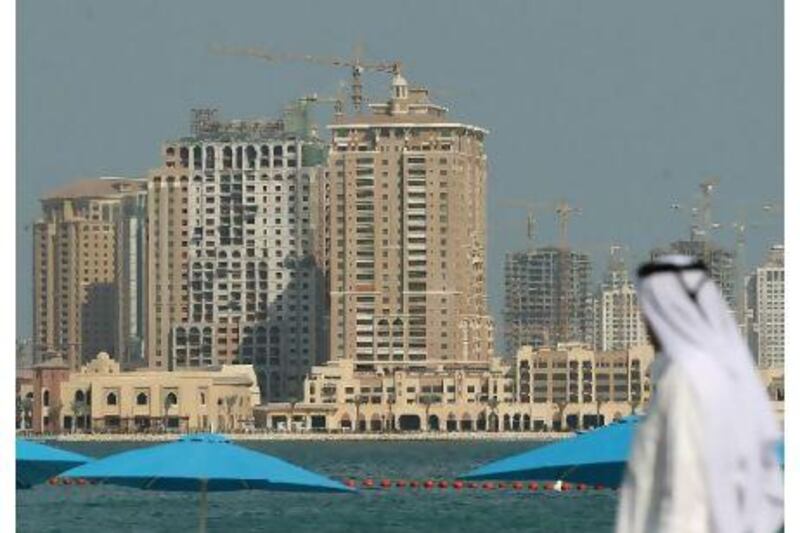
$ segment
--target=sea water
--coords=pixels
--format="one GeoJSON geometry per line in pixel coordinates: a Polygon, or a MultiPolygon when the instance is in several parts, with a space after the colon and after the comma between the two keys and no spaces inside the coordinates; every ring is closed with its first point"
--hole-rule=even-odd
{"type": "MultiPolygon", "coordinates": [[[[424,531],[439,532],[603,532],[613,530],[616,496],[613,491],[560,492],[501,489],[413,489],[407,488],[360,490],[358,494],[315,494],[248,491],[208,494],[208,531],[330,532],[419,532],[424,531]]],[[[148,491],[106,485],[56,486],[46,484],[17,492],[17,530],[33,532],[180,532],[197,530],[199,513],[198,494],[148,491]]],[[[271,454],[337,479],[373,479],[377,488],[382,479],[399,480],[449,480],[483,463],[542,445],[532,442],[458,441],[454,442],[254,442],[240,443],[255,450],[271,454]]],[[[82,442],[56,445],[87,455],[98,457],[150,444],[82,442]]]]}

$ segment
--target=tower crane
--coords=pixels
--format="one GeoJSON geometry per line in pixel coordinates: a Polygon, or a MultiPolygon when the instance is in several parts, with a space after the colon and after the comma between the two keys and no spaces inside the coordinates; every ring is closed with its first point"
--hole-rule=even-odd
{"type": "Polygon", "coordinates": [[[555,204],[543,202],[534,202],[518,201],[510,199],[503,199],[501,205],[508,207],[525,209],[527,214],[526,219],[526,233],[530,249],[533,248],[533,244],[536,236],[536,213],[542,210],[553,209],[555,208],[555,204]]]}
{"type": "MultiPolygon", "coordinates": [[[[737,220],[731,223],[731,228],[734,230],[736,238],[736,261],[734,266],[736,306],[736,315],[738,324],[742,327],[744,326],[747,318],[746,301],[746,289],[743,278],[746,266],[744,254],[745,255],[746,233],[749,229],[758,227],[762,224],[758,222],[749,222],[745,206],[739,209],[737,220]]],[[[760,205],[760,209],[764,214],[771,215],[778,215],[782,213],[782,206],[773,202],[760,205]]]]}
{"type": "Polygon", "coordinates": [[[396,76],[401,74],[402,66],[401,61],[386,61],[366,62],[361,59],[361,53],[359,49],[355,50],[352,58],[344,58],[329,56],[318,56],[294,53],[274,53],[258,48],[237,48],[214,46],[212,52],[223,55],[251,57],[274,63],[303,62],[339,68],[346,68],[350,70],[352,79],[351,84],[351,98],[354,111],[359,114],[362,110],[363,96],[363,88],[361,77],[365,71],[388,73],[396,76]]]}
{"type": "Polygon", "coordinates": [[[562,199],[555,209],[559,224],[559,247],[564,250],[568,248],[567,234],[568,226],[570,219],[573,215],[578,215],[582,214],[582,210],[579,208],[571,205],[562,199]]]}
{"type": "Polygon", "coordinates": [[[343,114],[344,96],[340,87],[335,96],[320,96],[316,92],[299,98],[293,101],[286,107],[286,116],[291,118],[294,122],[290,126],[290,128],[301,132],[308,137],[312,132],[312,127],[309,109],[314,105],[321,104],[333,104],[334,112],[335,116],[339,117],[343,114]]]}
{"type": "Polygon", "coordinates": [[[559,225],[559,273],[557,278],[558,282],[557,332],[560,342],[567,342],[571,340],[571,318],[575,303],[573,294],[574,286],[571,256],[571,252],[568,245],[567,236],[568,225],[571,217],[582,212],[579,208],[568,204],[565,200],[561,200],[555,209],[559,225]]]}

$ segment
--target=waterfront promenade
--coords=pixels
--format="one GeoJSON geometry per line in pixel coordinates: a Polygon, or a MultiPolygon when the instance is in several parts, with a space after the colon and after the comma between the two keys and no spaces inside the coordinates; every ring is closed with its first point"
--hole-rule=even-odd
{"type": "MultiPolygon", "coordinates": [[[[233,441],[262,441],[289,442],[294,441],[317,442],[356,441],[385,441],[394,442],[413,441],[417,442],[424,441],[489,441],[549,441],[571,437],[575,433],[567,432],[433,432],[383,433],[326,433],[304,432],[251,432],[224,434],[233,441]]],[[[75,433],[72,434],[32,435],[28,438],[39,440],[71,442],[163,442],[176,440],[184,434],[176,433],[75,433]]]]}

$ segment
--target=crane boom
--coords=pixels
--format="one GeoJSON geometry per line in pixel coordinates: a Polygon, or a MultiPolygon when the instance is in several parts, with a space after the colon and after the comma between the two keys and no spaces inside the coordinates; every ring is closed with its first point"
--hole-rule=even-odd
{"type": "Polygon", "coordinates": [[[401,61],[388,61],[366,62],[362,61],[358,54],[349,59],[332,56],[317,56],[308,54],[288,53],[277,53],[257,48],[237,48],[214,46],[212,52],[223,55],[251,57],[277,63],[296,62],[304,62],[333,67],[350,69],[352,78],[351,87],[351,97],[354,111],[359,114],[362,109],[363,97],[361,76],[364,71],[369,71],[387,73],[398,76],[401,72],[402,66],[401,61]]]}

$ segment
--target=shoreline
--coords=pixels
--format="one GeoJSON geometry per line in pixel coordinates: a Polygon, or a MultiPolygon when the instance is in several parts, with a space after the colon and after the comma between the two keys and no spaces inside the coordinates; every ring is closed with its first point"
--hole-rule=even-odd
{"type": "MultiPolygon", "coordinates": [[[[337,434],[315,433],[273,433],[221,434],[232,441],[300,442],[330,442],[349,441],[388,442],[432,442],[447,441],[458,442],[481,441],[546,441],[559,440],[571,437],[575,433],[529,432],[476,433],[462,432],[421,432],[419,433],[399,433],[393,434],[371,433],[343,433],[337,434]]],[[[60,435],[38,435],[27,437],[33,440],[64,442],[166,442],[176,440],[191,433],[172,434],[85,434],[76,433],[60,435]]]]}

